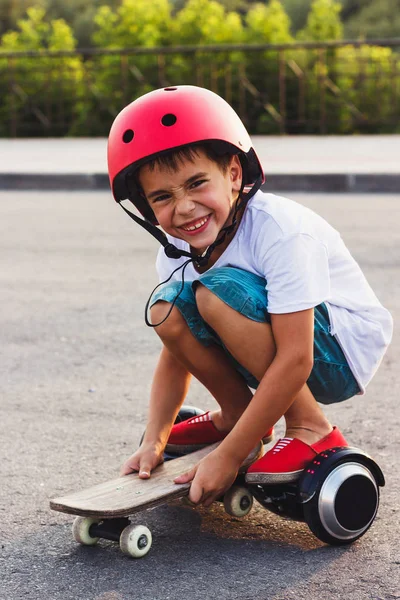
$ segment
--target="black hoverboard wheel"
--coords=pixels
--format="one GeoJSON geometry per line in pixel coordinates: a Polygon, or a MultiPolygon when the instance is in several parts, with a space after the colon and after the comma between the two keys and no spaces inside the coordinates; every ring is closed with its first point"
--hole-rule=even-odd
{"type": "Polygon", "coordinates": [[[379,487],[385,485],[384,477],[380,468],[369,456],[359,449],[346,447],[347,448],[335,448],[322,452],[307,466],[298,483],[298,498],[303,506],[304,519],[313,533],[322,541],[332,545],[342,545],[352,543],[366,533],[373,522],[379,506],[379,487]]]}
{"type": "Polygon", "coordinates": [[[198,416],[204,414],[205,411],[196,407],[183,405],[180,409],[176,418],[174,424],[176,424],[189,419],[193,417],[198,416]]]}

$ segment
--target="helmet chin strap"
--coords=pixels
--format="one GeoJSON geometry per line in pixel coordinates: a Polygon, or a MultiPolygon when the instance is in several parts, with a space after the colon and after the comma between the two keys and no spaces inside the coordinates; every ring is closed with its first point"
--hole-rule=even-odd
{"type": "Polygon", "coordinates": [[[164,248],[165,254],[170,258],[177,259],[185,256],[191,258],[195,260],[197,256],[183,250],[178,249],[178,248],[169,242],[167,236],[158,228],[148,221],[145,220],[138,217],[133,213],[125,208],[121,203],[119,203],[121,207],[131,219],[132,219],[138,224],[145,229],[154,237],[159,241],[164,248]]]}
{"type": "Polygon", "coordinates": [[[150,222],[140,218],[126,208],[120,203],[121,208],[125,211],[127,215],[159,241],[164,248],[164,252],[168,258],[177,259],[184,257],[190,258],[197,266],[202,267],[207,265],[212,252],[218,246],[224,242],[226,238],[236,227],[238,211],[247,203],[260,187],[262,180],[262,176],[259,176],[249,192],[242,199],[241,197],[245,186],[242,184],[236,203],[231,225],[222,228],[218,235],[217,239],[201,254],[191,253],[180,249],[168,241],[168,239],[164,232],[150,222]]]}

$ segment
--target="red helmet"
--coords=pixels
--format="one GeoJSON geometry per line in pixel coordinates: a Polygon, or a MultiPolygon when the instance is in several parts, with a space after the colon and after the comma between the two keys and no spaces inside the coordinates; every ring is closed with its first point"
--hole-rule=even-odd
{"type": "Polygon", "coordinates": [[[116,202],[129,198],[148,221],[157,224],[154,214],[147,202],[135,187],[128,183],[127,175],[131,174],[143,164],[160,154],[182,146],[202,142],[211,143],[215,152],[222,154],[230,151],[234,154],[238,154],[243,165],[244,185],[252,185],[258,180],[264,182],[263,170],[252,145],[251,139],[238,115],[226,101],[213,92],[200,87],[183,85],[155,90],[140,97],[123,109],[117,116],[111,128],[108,141],[108,168],[111,188],[116,202]]]}

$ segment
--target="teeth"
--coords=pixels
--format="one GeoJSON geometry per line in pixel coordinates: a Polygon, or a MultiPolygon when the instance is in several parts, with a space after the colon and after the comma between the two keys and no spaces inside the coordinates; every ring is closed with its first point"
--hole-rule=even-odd
{"type": "Polygon", "coordinates": [[[207,222],[208,218],[207,216],[206,218],[201,221],[195,225],[190,227],[183,227],[183,229],[189,231],[193,231],[200,228],[201,227],[207,222]]]}

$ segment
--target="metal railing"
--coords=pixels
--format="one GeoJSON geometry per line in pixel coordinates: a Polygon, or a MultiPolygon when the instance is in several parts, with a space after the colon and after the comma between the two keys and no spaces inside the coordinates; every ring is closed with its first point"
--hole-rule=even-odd
{"type": "Polygon", "coordinates": [[[29,51],[0,54],[0,135],[9,137],[40,136],[106,136],[115,116],[126,104],[151,89],[180,84],[191,84],[207,87],[223,96],[237,111],[252,134],[306,134],[400,132],[400,39],[389,40],[357,41],[271,45],[227,45],[116,49],[85,49],[72,52],[29,51]]]}

